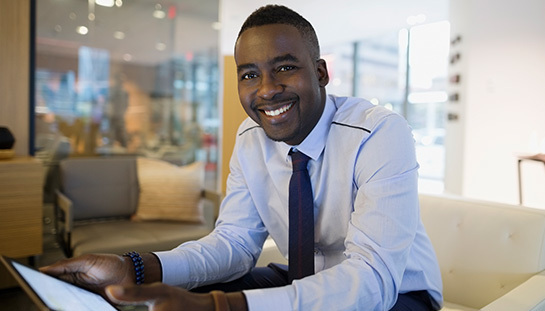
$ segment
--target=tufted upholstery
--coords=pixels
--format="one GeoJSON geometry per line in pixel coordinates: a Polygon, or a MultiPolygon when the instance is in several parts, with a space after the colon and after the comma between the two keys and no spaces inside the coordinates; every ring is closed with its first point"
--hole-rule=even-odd
{"type": "Polygon", "coordinates": [[[436,251],[440,266],[444,287],[445,310],[470,310],[484,308],[488,310],[530,310],[517,304],[507,307],[501,297],[513,296],[507,299],[511,302],[523,301],[528,304],[534,299],[537,305],[545,299],[545,279],[543,275],[533,276],[545,270],[545,211],[518,206],[473,200],[459,197],[442,195],[440,196],[420,195],[421,217],[436,251]],[[533,277],[529,291],[534,291],[536,295],[532,297],[531,293],[523,299],[509,292],[533,277]],[[501,299],[494,304],[488,305],[497,299],[501,299]],[[539,287],[533,287],[540,283],[544,283],[539,287]]]}
{"type": "MultiPolygon", "coordinates": [[[[545,310],[545,210],[533,209],[520,206],[473,200],[454,196],[442,195],[435,196],[420,194],[421,217],[436,251],[442,273],[445,301],[443,311],[464,311],[477,310],[500,311],[545,310]]],[[[286,262],[276,247],[273,241],[269,239],[265,244],[257,265],[265,265],[270,262],[286,262]]]]}

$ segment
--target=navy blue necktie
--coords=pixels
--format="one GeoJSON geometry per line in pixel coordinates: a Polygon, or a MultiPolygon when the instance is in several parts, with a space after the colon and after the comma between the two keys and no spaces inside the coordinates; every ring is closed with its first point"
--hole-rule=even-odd
{"type": "Polygon", "coordinates": [[[289,265],[288,276],[290,284],[295,279],[299,279],[314,274],[314,209],[312,189],[309,174],[307,168],[309,157],[298,151],[290,152],[292,160],[293,172],[290,180],[289,189],[289,265]]]}

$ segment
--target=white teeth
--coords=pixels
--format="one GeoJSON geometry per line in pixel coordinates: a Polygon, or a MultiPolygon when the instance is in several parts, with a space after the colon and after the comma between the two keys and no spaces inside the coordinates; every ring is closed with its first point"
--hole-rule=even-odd
{"type": "Polygon", "coordinates": [[[264,113],[269,116],[277,116],[289,110],[293,105],[293,103],[288,104],[278,109],[271,111],[269,111],[265,110],[264,113]]]}

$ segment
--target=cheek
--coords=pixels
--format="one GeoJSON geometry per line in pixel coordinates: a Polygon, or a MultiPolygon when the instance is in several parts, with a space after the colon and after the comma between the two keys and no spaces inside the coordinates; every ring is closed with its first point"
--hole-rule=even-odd
{"type": "Polygon", "coordinates": [[[320,96],[320,89],[316,87],[313,87],[316,85],[314,80],[312,80],[312,77],[308,77],[307,80],[299,80],[297,84],[292,84],[297,90],[299,96],[300,96],[301,100],[308,104],[318,100],[320,96]]]}
{"type": "Polygon", "coordinates": [[[247,91],[247,90],[239,88],[239,100],[242,106],[242,107],[248,116],[255,120],[255,115],[254,117],[255,112],[251,109],[251,104],[253,101],[252,93],[247,91]]]}
{"type": "Polygon", "coordinates": [[[307,96],[315,93],[315,89],[319,89],[319,84],[318,77],[312,72],[305,71],[301,73],[290,78],[288,83],[299,90],[299,92],[303,93],[307,96]]]}
{"type": "Polygon", "coordinates": [[[245,88],[239,87],[238,89],[238,93],[240,102],[245,109],[246,109],[246,106],[249,106],[249,102],[251,102],[249,95],[250,94],[245,88]]]}

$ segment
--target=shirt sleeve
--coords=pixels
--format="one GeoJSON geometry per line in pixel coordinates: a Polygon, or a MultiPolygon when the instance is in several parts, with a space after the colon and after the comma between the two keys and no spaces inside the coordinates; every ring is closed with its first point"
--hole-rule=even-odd
{"type": "Polygon", "coordinates": [[[278,287],[280,288],[244,290],[244,292],[247,302],[248,308],[250,311],[254,310],[265,311],[292,310],[290,299],[289,291],[294,290],[287,287],[278,287]]]}
{"type": "Polygon", "coordinates": [[[179,286],[190,289],[200,286],[221,282],[231,281],[241,277],[248,272],[255,266],[263,244],[268,234],[265,228],[248,192],[247,186],[235,152],[230,163],[231,172],[227,180],[228,193],[221,205],[221,212],[215,228],[211,234],[197,241],[184,243],[173,250],[155,253],[161,261],[163,282],[167,284],[179,286]]]}
{"type": "Polygon", "coordinates": [[[404,119],[396,115],[388,115],[378,122],[369,135],[361,144],[354,171],[354,182],[356,189],[354,205],[345,242],[345,260],[339,264],[281,288],[245,291],[250,310],[389,310],[395,303],[418,228],[419,220],[417,185],[417,165],[411,131],[404,119]]]}

